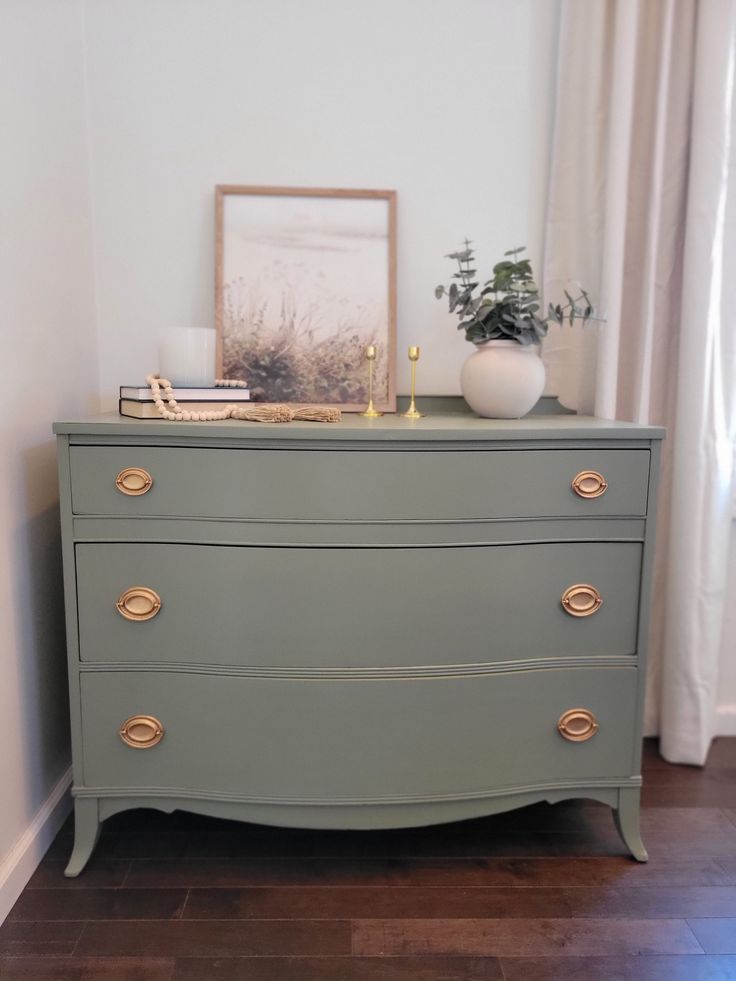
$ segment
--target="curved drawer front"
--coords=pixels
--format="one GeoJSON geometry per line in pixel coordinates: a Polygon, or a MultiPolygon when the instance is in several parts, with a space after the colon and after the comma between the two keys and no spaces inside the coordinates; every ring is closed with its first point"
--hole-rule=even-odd
{"type": "Polygon", "coordinates": [[[646,514],[649,465],[649,450],[562,449],[558,450],[406,451],[286,450],[72,446],[72,505],[75,514],[108,515],[218,517],[284,520],[442,520],[590,516],[638,516],[646,514]],[[581,496],[572,486],[576,477],[587,472],[599,473],[605,480],[605,492],[593,497],[581,496]],[[118,476],[127,472],[134,475],[116,484],[118,476]],[[138,479],[139,470],[148,476],[138,479]]]}
{"type": "Polygon", "coordinates": [[[380,680],[308,682],[296,679],[255,679],[154,672],[88,672],[81,675],[85,785],[92,787],[143,788],[185,788],[188,792],[235,793],[247,798],[306,799],[439,797],[557,781],[630,776],[635,728],[636,670],[628,668],[592,668],[518,672],[492,676],[403,681],[380,680]],[[567,710],[581,706],[593,714],[599,727],[594,737],[581,743],[562,738],[556,725],[567,710]],[[120,725],[138,716],[160,720],[164,736],[148,749],[132,748],[120,736],[120,725]]]}
{"type": "Polygon", "coordinates": [[[290,548],[133,544],[80,544],[76,549],[79,602],[80,652],[83,661],[147,661],[293,667],[361,667],[460,664],[562,656],[628,655],[635,653],[641,544],[613,542],[430,548],[290,548]],[[570,588],[578,587],[568,612],[561,601],[570,588]],[[588,615],[573,615],[596,607],[591,589],[598,593],[602,604],[588,615]]]}

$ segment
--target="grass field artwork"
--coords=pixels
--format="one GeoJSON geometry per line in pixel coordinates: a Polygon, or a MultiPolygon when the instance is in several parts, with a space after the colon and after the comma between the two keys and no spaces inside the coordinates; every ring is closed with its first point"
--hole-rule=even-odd
{"type": "Polygon", "coordinates": [[[363,410],[368,400],[368,372],[364,354],[367,344],[377,345],[377,359],[374,366],[374,402],[381,411],[395,411],[395,191],[219,186],[216,190],[217,235],[216,288],[218,339],[218,377],[245,380],[257,399],[290,404],[320,403],[351,411],[363,410]]]}

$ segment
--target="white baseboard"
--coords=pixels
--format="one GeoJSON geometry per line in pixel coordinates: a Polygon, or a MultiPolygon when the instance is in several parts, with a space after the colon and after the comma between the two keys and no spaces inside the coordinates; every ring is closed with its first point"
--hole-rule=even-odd
{"type": "Polygon", "coordinates": [[[72,803],[69,791],[72,780],[71,766],[62,776],[27,828],[4,859],[0,863],[0,925],[4,921],[40,862],[71,810],[72,803]]]}
{"type": "Polygon", "coordinates": [[[722,705],[718,707],[716,720],[715,731],[715,736],[736,736],[736,704],[722,705]]]}

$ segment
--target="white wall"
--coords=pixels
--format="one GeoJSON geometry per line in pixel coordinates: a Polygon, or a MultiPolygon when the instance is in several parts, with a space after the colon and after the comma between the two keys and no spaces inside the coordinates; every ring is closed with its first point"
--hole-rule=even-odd
{"type": "Polygon", "coordinates": [[[86,136],[81,5],[79,0],[4,0],[0,7],[0,117],[4,139],[0,162],[0,320],[2,347],[2,411],[0,418],[0,700],[0,923],[44,847],[43,807],[54,790],[60,795],[69,763],[67,698],[59,541],[55,447],[51,432],[51,420],[67,413],[85,413],[97,408],[98,374],[94,316],[92,254],[86,136]]]}
{"type": "Polygon", "coordinates": [[[557,0],[176,0],[86,0],[91,114],[91,144],[96,234],[101,387],[107,405],[112,407],[118,384],[140,382],[156,365],[156,332],[171,325],[214,324],[214,186],[218,183],[397,189],[399,204],[398,305],[399,391],[407,390],[406,345],[419,342],[424,352],[417,379],[421,392],[458,393],[458,368],[471,349],[432,290],[453,271],[444,256],[466,235],[475,240],[486,269],[508,248],[525,243],[539,259],[546,183],[557,0]]]}

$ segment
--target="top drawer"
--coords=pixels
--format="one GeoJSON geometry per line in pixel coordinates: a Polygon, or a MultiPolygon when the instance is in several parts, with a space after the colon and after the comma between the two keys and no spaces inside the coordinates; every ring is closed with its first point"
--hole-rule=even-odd
{"type": "Polygon", "coordinates": [[[650,453],[647,449],[459,450],[305,450],[75,446],[71,448],[72,510],[77,514],[100,515],[201,517],[288,520],[438,520],[594,516],[640,516],[646,513],[650,453]],[[598,496],[582,496],[573,489],[574,478],[590,470],[603,476],[606,484],[597,488],[595,477],[583,482],[582,493],[604,489],[598,496]],[[136,474],[116,485],[118,474],[131,467],[147,472],[152,482],[136,474]]]}

